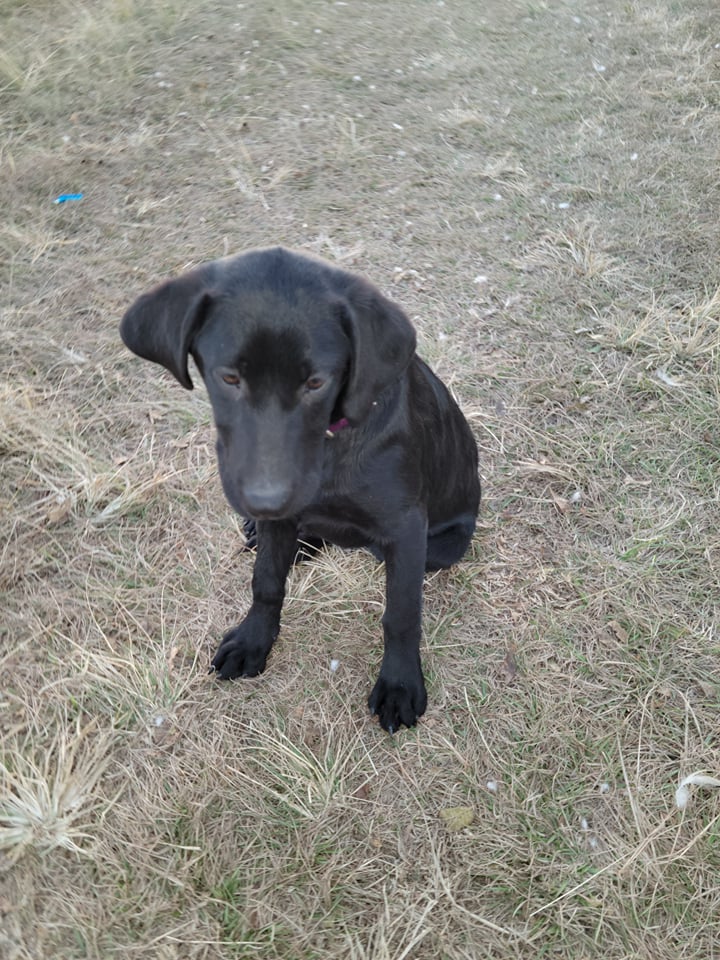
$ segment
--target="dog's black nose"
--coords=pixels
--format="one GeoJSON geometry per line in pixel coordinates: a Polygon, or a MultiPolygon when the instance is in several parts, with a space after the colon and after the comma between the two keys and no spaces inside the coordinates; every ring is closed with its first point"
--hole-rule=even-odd
{"type": "Polygon", "coordinates": [[[268,486],[268,487],[245,489],[244,498],[248,511],[252,517],[263,519],[273,519],[282,517],[290,500],[291,494],[289,489],[279,486],[268,486]]]}

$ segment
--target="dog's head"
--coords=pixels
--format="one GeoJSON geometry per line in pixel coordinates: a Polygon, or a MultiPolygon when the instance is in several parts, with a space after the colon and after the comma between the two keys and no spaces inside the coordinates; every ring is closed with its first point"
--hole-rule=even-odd
{"type": "Polygon", "coordinates": [[[224,490],[232,506],[246,516],[275,519],[295,515],[311,502],[320,485],[327,429],[343,418],[353,427],[363,423],[377,397],[401,376],[415,351],[415,333],[404,313],[367,281],[316,259],[275,247],[208,263],[160,285],[140,297],[125,314],[120,329],[123,341],[135,354],[165,366],[185,388],[192,389],[187,357],[192,356],[206,384],[216,422],[218,459],[224,490]]]}

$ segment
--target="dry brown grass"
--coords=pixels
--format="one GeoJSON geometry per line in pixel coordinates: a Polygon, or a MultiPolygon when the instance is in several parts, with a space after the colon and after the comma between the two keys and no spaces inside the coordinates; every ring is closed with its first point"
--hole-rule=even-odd
{"type": "Polygon", "coordinates": [[[720,793],[696,786],[683,813],[673,798],[682,775],[720,773],[718,652],[720,283],[716,155],[720,144],[713,5],[656,0],[594,4],[399,0],[395,2],[139,3],[134,0],[21,4],[0,1],[2,145],[0,461],[0,956],[9,960],[257,957],[287,960],[461,960],[523,958],[705,960],[718,956],[720,793]],[[424,651],[431,705],[417,729],[388,738],[366,714],[364,703],[379,663],[383,572],[362,554],[332,551],[293,572],[282,635],[263,678],[219,687],[204,672],[218,638],[247,604],[250,562],[217,481],[208,404],[201,389],[191,394],[123,351],[115,327],[129,300],[157,279],[203,259],[275,241],[305,248],[367,273],[415,317],[423,353],[454,388],[479,437],[487,497],[468,561],[427,581],[424,651]],[[54,206],[55,195],[83,191],[82,203],[54,206]]]}

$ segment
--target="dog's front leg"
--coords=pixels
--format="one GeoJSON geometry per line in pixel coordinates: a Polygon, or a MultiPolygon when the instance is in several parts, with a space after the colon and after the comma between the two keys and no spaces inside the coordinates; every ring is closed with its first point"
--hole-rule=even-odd
{"type": "Polygon", "coordinates": [[[379,676],[368,701],[371,712],[378,715],[381,726],[392,734],[402,725],[413,726],[426,709],[427,699],[420,659],[422,597],[427,538],[427,522],[423,514],[418,510],[408,514],[402,527],[395,539],[384,550],[386,569],[386,609],[383,617],[384,639],[384,654],[379,676]]]}
{"type": "Polygon", "coordinates": [[[222,679],[230,679],[241,676],[251,677],[261,673],[265,666],[267,656],[279,632],[281,610],[284,598],[286,578],[296,552],[298,531],[296,523],[290,520],[257,521],[257,552],[252,581],[252,603],[244,620],[225,634],[212,662],[212,667],[222,679]]]}

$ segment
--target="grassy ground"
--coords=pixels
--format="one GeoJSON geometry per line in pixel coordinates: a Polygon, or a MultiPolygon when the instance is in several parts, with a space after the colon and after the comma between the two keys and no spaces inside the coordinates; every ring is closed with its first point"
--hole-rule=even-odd
{"type": "Polygon", "coordinates": [[[13,960],[60,958],[451,960],[522,958],[720,958],[720,794],[695,786],[684,812],[674,805],[678,780],[693,771],[720,774],[718,574],[720,304],[718,20],[712,3],[465,0],[202,2],[115,0],[29,4],[0,0],[2,345],[0,351],[0,666],[0,956],[13,960]],[[250,563],[217,479],[208,403],[122,349],[116,323],[135,294],[188,264],[275,241],[313,251],[368,275],[415,318],[423,356],[451,383],[477,432],[486,494],[472,555],[455,570],[427,578],[424,653],[431,705],[419,728],[388,738],[368,716],[364,704],[381,657],[382,571],[365,555],[335,551],[294,572],[280,641],[263,678],[219,687],[205,672],[218,638],[247,605],[250,563]],[[81,202],[53,205],[62,192],[84,192],[81,202]]]}

